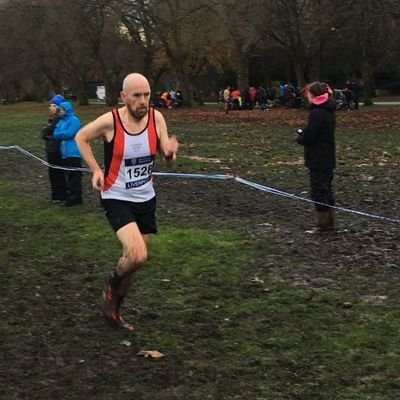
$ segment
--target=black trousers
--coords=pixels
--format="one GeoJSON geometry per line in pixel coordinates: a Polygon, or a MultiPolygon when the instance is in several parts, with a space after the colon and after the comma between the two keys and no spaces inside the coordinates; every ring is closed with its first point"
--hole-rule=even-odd
{"type": "Polygon", "coordinates": [[[334,178],[333,170],[329,171],[312,170],[310,168],[309,173],[311,192],[311,197],[313,201],[317,202],[322,204],[315,204],[316,211],[327,211],[331,208],[323,205],[324,204],[335,206],[335,201],[332,186],[333,176],[334,178]]]}
{"type": "MultiPolygon", "coordinates": [[[[73,202],[82,200],[82,171],[77,171],[71,170],[73,171],[65,170],[64,173],[66,178],[67,192],[67,201],[73,202]]],[[[63,165],[67,167],[77,167],[82,168],[82,162],[81,158],[67,158],[63,160],[63,165]]]]}
{"type": "MultiPolygon", "coordinates": [[[[64,201],[67,197],[67,192],[66,179],[65,175],[64,170],[61,169],[49,168],[48,172],[49,176],[49,179],[51,187],[51,199],[54,200],[64,201]]],[[[54,165],[63,166],[63,160],[61,156],[60,152],[54,151],[56,152],[47,152],[47,159],[50,164],[54,165]]]]}

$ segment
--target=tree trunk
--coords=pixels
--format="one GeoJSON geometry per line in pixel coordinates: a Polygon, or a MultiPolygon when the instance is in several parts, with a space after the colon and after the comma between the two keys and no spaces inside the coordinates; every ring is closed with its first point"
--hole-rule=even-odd
{"type": "Polygon", "coordinates": [[[198,105],[204,105],[204,99],[202,90],[200,85],[194,84],[194,88],[196,93],[196,101],[198,105]]]}
{"type": "Polygon", "coordinates": [[[192,106],[193,104],[193,91],[192,87],[189,82],[185,79],[182,80],[183,86],[182,90],[183,94],[183,104],[186,106],[192,106]]]}
{"type": "Polygon", "coordinates": [[[362,67],[363,90],[363,100],[364,106],[369,106],[373,105],[372,97],[373,95],[373,71],[371,66],[369,62],[365,61],[367,62],[363,62],[362,67]]]}
{"type": "Polygon", "coordinates": [[[236,69],[237,81],[237,86],[239,90],[242,90],[248,87],[249,87],[249,71],[248,58],[244,57],[239,60],[238,59],[238,64],[236,69]]]}
{"type": "Polygon", "coordinates": [[[177,75],[178,81],[182,86],[183,104],[186,106],[192,106],[193,104],[193,87],[191,83],[189,78],[185,72],[181,70],[182,71],[177,71],[177,75]]]}
{"type": "Polygon", "coordinates": [[[306,83],[306,81],[303,66],[299,61],[295,59],[294,62],[296,77],[298,87],[303,87],[306,83]]]}
{"type": "Polygon", "coordinates": [[[86,87],[85,89],[84,85],[79,85],[77,88],[77,92],[76,92],[78,100],[78,104],[81,106],[84,106],[89,105],[88,94],[87,96],[86,87]]]}
{"type": "Polygon", "coordinates": [[[111,79],[106,79],[105,81],[106,95],[105,101],[107,106],[116,106],[118,105],[119,93],[119,86],[111,79]]]}
{"type": "Polygon", "coordinates": [[[114,89],[114,88],[109,86],[107,87],[106,88],[106,95],[105,102],[107,106],[117,106],[118,104],[119,96],[119,92],[112,89],[114,89]]]}
{"type": "Polygon", "coordinates": [[[309,72],[311,82],[320,81],[321,77],[321,67],[322,63],[321,56],[321,52],[316,59],[315,59],[313,64],[310,67],[309,72]]]}

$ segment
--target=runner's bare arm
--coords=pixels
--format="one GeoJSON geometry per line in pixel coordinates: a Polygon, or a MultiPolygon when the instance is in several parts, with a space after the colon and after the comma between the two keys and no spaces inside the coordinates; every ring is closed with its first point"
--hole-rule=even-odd
{"type": "Polygon", "coordinates": [[[179,145],[176,137],[177,136],[173,135],[169,138],[167,128],[163,115],[159,111],[155,110],[155,119],[157,132],[159,140],[159,152],[162,160],[165,164],[170,165],[176,160],[176,156],[178,149],[179,145]]]}
{"type": "Polygon", "coordinates": [[[77,144],[82,157],[87,165],[91,170],[93,174],[92,179],[92,186],[94,190],[102,190],[104,183],[104,174],[95,158],[91,148],[90,143],[94,140],[102,137],[104,140],[109,141],[112,139],[113,131],[113,118],[111,112],[104,114],[86,125],[79,131],[75,138],[77,144]]]}

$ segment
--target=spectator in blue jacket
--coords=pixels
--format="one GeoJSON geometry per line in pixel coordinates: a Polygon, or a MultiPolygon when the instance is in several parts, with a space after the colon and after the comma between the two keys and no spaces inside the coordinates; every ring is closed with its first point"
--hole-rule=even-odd
{"type": "Polygon", "coordinates": [[[70,102],[62,102],[59,107],[60,109],[59,113],[60,119],[55,128],[53,135],[54,139],[61,140],[60,149],[64,167],[73,168],[70,170],[65,170],[67,186],[67,198],[64,204],[67,207],[82,203],[82,171],[72,169],[75,168],[82,168],[82,159],[79,150],[75,141],[75,137],[81,126],[81,123],[79,119],[74,113],[73,107],[70,102]]]}

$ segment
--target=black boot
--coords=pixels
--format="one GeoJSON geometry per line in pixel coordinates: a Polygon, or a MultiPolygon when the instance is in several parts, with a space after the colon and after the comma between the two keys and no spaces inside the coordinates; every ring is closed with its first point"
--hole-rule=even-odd
{"type": "Polygon", "coordinates": [[[329,209],[330,217],[330,221],[331,229],[334,230],[336,229],[336,224],[335,213],[335,209],[331,208],[329,209]]]}
{"type": "Polygon", "coordinates": [[[318,231],[333,231],[334,229],[334,216],[331,212],[331,208],[330,210],[324,211],[317,211],[317,227],[318,231]]]}

